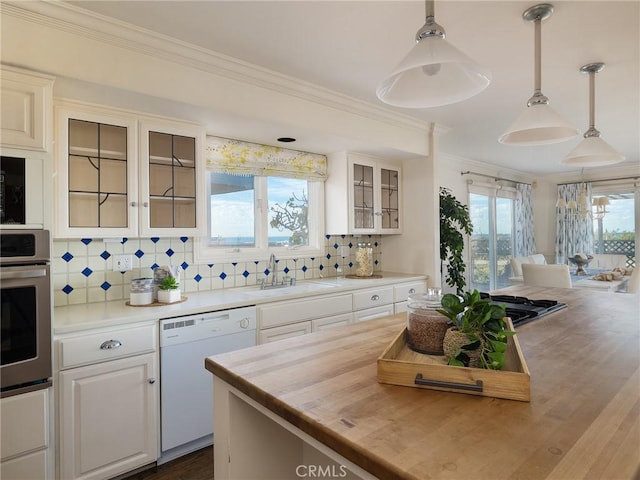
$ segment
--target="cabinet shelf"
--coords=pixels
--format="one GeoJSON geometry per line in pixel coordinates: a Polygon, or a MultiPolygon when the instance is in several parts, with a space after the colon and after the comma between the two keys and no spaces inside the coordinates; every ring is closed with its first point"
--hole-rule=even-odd
{"type": "Polygon", "coordinates": [[[189,202],[194,202],[196,199],[196,197],[174,196],[160,196],[152,195],[149,197],[151,200],[166,201],[189,202]]]}
{"type": "Polygon", "coordinates": [[[192,159],[173,157],[149,156],[149,163],[155,165],[171,165],[176,168],[186,168],[195,169],[195,161],[192,159]]]}

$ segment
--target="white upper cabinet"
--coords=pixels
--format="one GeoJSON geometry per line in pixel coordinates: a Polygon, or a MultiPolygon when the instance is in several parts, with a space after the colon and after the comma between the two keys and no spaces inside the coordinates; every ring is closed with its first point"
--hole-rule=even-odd
{"type": "Polygon", "coordinates": [[[151,119],[126,112],[82,105],[61,105],[56,108],[56,121],[58,144],[56,159],[56,237],[136,237],[142,235],[196,235],[203,224],[201,208],[196,198],[202,198],[202,187],[198,184],[196,171],[202,167],[202,151],[204,147],[204,132],[200,127],[183,123],[151,119]]]}
{"type": "Polygon", "coordinates": [[[204,130],[175,123],[155,123],[142,121],[140,125],[140,169],[141,173],[140,194],[143,203],[140,212],[140,233],[144,235],[178,234],[183,235],[200,235],[204,222],[204,175],[202,171],[205,139],[204,130]]]}
{"type": "Polygon", "coordinates": [[[361,154],[341,152],[328,156],[328,178],[325,183],[326,225],[327,234],[400,234],[402,227],[401,186],[401,166],[397,164],[361,154]]]}
{"type": "Polygon", "coordinates": [[[49,151],[51,140],[51,122],[53,77],[3,65],[0,68],[0,77],[1,87],[0,91],[1,121],[0,141],[3,147],[41,151],[49,151]]]}

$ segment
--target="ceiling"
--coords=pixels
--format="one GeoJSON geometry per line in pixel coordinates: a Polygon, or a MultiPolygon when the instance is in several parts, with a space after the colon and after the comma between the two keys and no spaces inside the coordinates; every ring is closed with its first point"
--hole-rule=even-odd
{"type": "MultiPolygon", "coordinates": [[[[380,106],[375,91],[378,83],[412,47],[415,33],[424,23],[424,1],[263,1],[73,1],[73,5],[179,39],[380,106]]],[[[523,10],[537,3],[532,1],[474,1],[436,0],[435,18],[445,29],[450,42],[476,61],[489,67],[493,76],[492,84],[477,96],[456,104],[428,109],[405,109],[384,107],[450,128],[440,141],[441,150],[449,154],[534,174],[550,174],[577,170],[560,164],[560,160],[580,141],[581,137],[555,145],[532,147],[505,146],[497,142],[497,138],[516,118],[533,92],[534,26],[522,19],[523,10]]],[[[626,164],[638,165],[640,158],[640,0],[624,1],[554,1],[554,14],[542,23],[542,92],[549,97],[552,107],[583,132],[588,128],[588,77],[579,72],[581,65],[604,61],[605,69],[596,75],[596,126],[605,140],[626,156],[626,164]]],[[[260,138],[256,131],[269,127],[259,122],[236,122],[238,132],[225,132],[240,138],[260,138]]],[[[295,143],[290,147],[305,150],[305,144],[295,143]]]]}

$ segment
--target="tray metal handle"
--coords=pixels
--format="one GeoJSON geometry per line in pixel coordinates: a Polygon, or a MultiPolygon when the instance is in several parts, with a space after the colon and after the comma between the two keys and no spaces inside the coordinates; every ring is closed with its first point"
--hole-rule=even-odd
{"type": "Polygon", "coordinates": [[[449,382],[436,380],[431,380],[423,378],[422,373],[417,373],[415,379],[415,385],[422,385],[439,387],[473,391],[479,392],[483,392],[483,380],[476,380],[476,384],[466,384],[453,382],[449,382]]]}

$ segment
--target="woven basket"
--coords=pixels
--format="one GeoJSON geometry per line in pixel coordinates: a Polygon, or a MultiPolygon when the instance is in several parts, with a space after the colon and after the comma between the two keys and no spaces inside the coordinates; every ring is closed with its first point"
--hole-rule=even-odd
{"type": "MultiPolygon", "coordinates": [[[[445,334],[443,345],[444,353],[447,360],[454,356],[458,349],[470,342],[468,335],[454,328],[449,328],[445,334]]],[[[480,364],[480,358],[482,351],[482,344],[475,350],[464,350],[464,353],[469,356],[470,359],[468,367],[479,368],[480,364]]]]}

